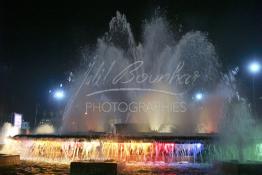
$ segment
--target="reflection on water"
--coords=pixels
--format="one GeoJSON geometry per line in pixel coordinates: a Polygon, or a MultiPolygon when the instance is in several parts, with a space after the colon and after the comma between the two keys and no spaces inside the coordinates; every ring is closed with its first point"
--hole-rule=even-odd
{"type": "MultiPolygon", "coordinates": [[[[192,164],[188,163],[182,164],[175,163],[169,164],[159,162],[156,167],[156,164],[148,163],[139,163],[141,164],[136,163],[134,164],[130,163],[123,165],[119,165],[119,174],[122,175],[207,175],[209,170],[210,170],[210,166],[206,164],[192,164]]],[[[22,161],[19,166],[13,166],[5,168],[0,168],[0,175],[15,175],[20,174],[18,175],[39,174],[44,174],[69,175],[69,165],[59,164],[53,164],[40,162],[26,161],[22,161]]]]}
{"type": "Polygon", "coordinates": [[[161,162],[157,163],[140,163],[142,164],[134,163],[135,164],[130,163],[126,164],[120,172],[121,175],[207,175],[210,169],[210,165],[206,164],[199,164],[193,163],[195,164],[189,163],[172,163],[168,164],[161,162]]]}

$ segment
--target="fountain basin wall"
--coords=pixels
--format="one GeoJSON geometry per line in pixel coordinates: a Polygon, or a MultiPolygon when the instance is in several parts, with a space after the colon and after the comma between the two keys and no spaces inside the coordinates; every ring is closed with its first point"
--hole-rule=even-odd
{"type": "Polygon", "coordinates": [[[133,134],[144,133],[152,131],[150,130],[150,126],[147,124],[135,124],[127,123],[129,124],[125,123],[121,123],[119,124],[115,124],[116,132],[118,134],[122,134],[120,135],[127,134],[133,134]]]}
{"type": "Polygon", "coordinates": [[[100,175],[104,174],[111,175],[117,175],[117,163],[111,162],[97,162],[79,161],[75,161],[77,162],[72,162],[70,165],[70,174],[73,175],[100,175]]]}
{"type": "Polygon", "coordinates": [[[18,155],[12,155],[0,154],[0,167],[7,166],[16,165],[20,163],[20,156],[18,155]]]}
{"type": "Polygon", "coordinates": [[[244,162],[232,161],[230,161],[225,162],[216,162],[214,165],[214,171],[220,174],[224,174],[241,175],[245,175],[249,174],[254,175],[261,175],[262,173],[262,163],[260,162],[254,162],[250,161],[244,162]]]}

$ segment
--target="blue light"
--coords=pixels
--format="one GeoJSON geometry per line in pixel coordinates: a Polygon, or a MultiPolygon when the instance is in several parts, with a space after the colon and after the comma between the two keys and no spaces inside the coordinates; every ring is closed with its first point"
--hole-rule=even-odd
{"type": "Polygon", "coordinates": [[[56,90],[54,94],[54,98],[59,100],[64,98],[65,96],[64,91],[62,90],[56,90]]]}
{"type": "Polygon", "coordinates": [[[199,150],[202,146],[202,144],[201,143],[197,143],[196,145],[199,150]]]}
{"type": "Polygon", "coordinates": [[[203,98],[203,94],[199,92],[200,93],[196,93],[195,95],[195,99],[198,101],[201,101],[203,98]]]}
{"type": "Polygon", "coordinates": [[[260,62],[255,61],[251,62],[248,66],[248,70],[253,74],[256,74],[260,72],[261,68],[261,65],[258,63],[260,62]]]}

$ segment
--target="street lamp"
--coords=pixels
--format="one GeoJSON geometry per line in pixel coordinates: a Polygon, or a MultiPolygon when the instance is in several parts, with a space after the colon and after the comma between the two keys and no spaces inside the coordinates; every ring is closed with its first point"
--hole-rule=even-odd
{"type": "Polygon", "coordinates": [[[203,93],[199,92],[198,91],[195,95],[195,97],[194,97],[196,101],[201,101],[203,98],[203,93]]]}
{"type": "Polygon", "coordinates": [[[255,75],[259,73],[261,70],[261,64],[257,61],[253,61],[249,63],[248,66],[248,71],[253,75],[252,80],[252,94],[253,108],[253,112],[255,112],[255,105],[256,107],[255,100],[255,89],[254,82],[255,84],[254,78],[255,80],[255,75]]]}
{"type": "Polygon", "coordinates": [[[58,100],[62,100],[65,96],[64,91],[60,89],[58,90],[56,90],[53,95],[54,98],[58,100]]]}
{"type": "Polygon", "coordinates": [[[260,72],[261,68],[261,66],[259,62],[255,61],[251,62],[248,66],[248,69],[250,73],[254,75],[260,72]]]}

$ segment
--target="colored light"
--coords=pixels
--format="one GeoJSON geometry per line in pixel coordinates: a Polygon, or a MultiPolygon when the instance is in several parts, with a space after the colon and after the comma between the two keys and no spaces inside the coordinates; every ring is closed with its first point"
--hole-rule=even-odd
{"type": "Polygon", "coordinates": [[[34,160],[39,160],[47,162],[52,162],[69,163],[74,160],[113,160],[124,162],[165,162],[167,163],[179,161],[180,162],[187,161],[191,161],[187,158],[191,157],[195,160],[199,153],[202,151],[203,147],[201,143],[188,143],[180,144],[172,142],[154,142],[130,140],[122,141],[118,142],[110,139],[98,139],[86,140],[84,139],[80,141],[76,139],[55,139],[49,138],[41,139],[18,139],[14,140],[9,146],[16,150],[17,155],[19,152],[21,159],[34,160]]]}
{"type": "Polygon", "coordinates": [[[200,149],[202,145],[201,143],[197,143],[196,145],[198,149],[200,149]]]}
{"type": "Polygon", "coordinates": [[[262,143],[258,144],[256,146],[258,156],[262,156],[262,143]]]}

